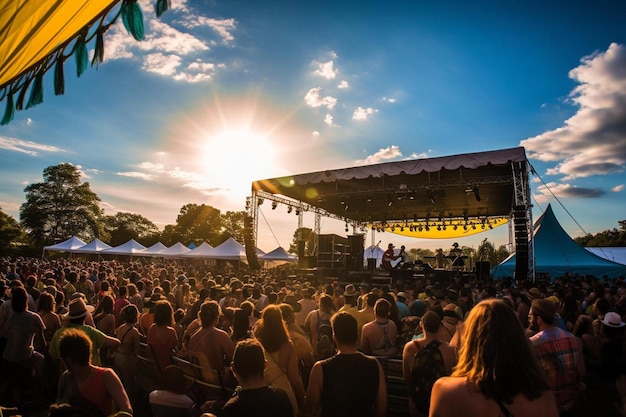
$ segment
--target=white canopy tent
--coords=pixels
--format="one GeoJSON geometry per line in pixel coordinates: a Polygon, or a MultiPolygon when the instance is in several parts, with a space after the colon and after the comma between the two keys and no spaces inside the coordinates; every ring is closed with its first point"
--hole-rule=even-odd
{"type": "Polygon", "coordinates": [[[160,242],[157,242],[143,251],[143,255],[146,256],[153,256],[157,257],[162,256],[162,252],[167,249],[167,246],[166,246],[160,242]]]}
{"type": "Polygon", "coordinates": [[[626,265],[626,247],[586,247],[585,249],[590,252],[598,256],[614,262],[626,265]]]}
{"type": "Polygon", "coordinates": [[[193,249],[188,252],[182,254],[181,257],[198,258],[209,258],[211,253],[214,248],[204,241],[202,244],[193,249]]]}
{"type": "Polygon", "coordinates": [[[54,245],[45,246],[43,249],[43,254],[44,256],[46,251],[69,252],[73,252],[74,250],[86,245],[86,243],[80,239],[76,237],[72,237],[62,242],[58,243],[54,245]]]}
{"type": "Polygon", "coordinates": [[[133,239],[132,239],[121,245],[104,250],[100,252],[101,254],[124,255],[141,255],[145,251],[146,247],[137,242],[133,239]]]}
{"type": "Polygon", "coordinates": [[[177,243],[168,248],[167,248],[160,253],[160,256],[167,257],[178,257],[187,253],[191,252],[191,249],[190,249],[178,241],[177,243]]]}
{"type": "Polygon", "coordinates": [[[110,249],[111,246],[103,242],[98,239],[94,239],[94,240],[87,244],[79,248],[72,251],[72,252],[77,253],[99,253],[106,249],[110,249]]]}

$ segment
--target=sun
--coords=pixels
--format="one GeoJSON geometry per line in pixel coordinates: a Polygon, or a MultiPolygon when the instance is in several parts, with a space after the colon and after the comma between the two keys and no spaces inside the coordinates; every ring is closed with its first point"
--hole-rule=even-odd
{"type": "Polygon", "coordinates": [[[229,129],[223,131],[216,135],[210,135],[207,139],[203,160],[206,164],[206,170],[209,177],[227,179],[232,188],[249,190],[252,181],[264,178],[271,170],[274,165],[274,148],[267,136],[247,129],[234,130],[229,129]]]}

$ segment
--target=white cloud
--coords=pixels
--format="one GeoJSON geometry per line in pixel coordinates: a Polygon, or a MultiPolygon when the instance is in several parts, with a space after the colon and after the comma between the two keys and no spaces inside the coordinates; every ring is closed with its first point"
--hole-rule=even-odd
{"type": "Polygon", "coordinates": [[[120,176],[142,179],[148,181],[154,180],[155,176],[151,174],[133,171],[129,171],[131,172],[117,172],[116,175],[120,176]]]}
{"type": "Polygon", "coordinates": [[[37,157],[42,152],[50,153],[63,152],[66,151],[55,146],[47,145],[15,138],[6,137],[0,136],[0,149],[22,153],[37,157]]]}
{"type": "MultiPolygon", "coordinates": [[[[235,19],[228,19],[218,20],[201,15],[187,7],[187,2],[178,0],[171,3],[171,9],[159,19],[154,18],[146,19],[145,41],[135,41],[127,32],[120,22],[110,29],[105,36],[105,60],[141,58],[142,62],[141,68],[146,71],[173,78],[178,81],[193,83],[211,80],[217,69],[225,68],[224,63],[214,63],[209,60],[210,45],[216,44],[206,33],[202,33],[202,28],[209,28],[217,33],[223,42],[231,42],[235,39],[233,33],[236,27],[235,19]]],[[[154,7],[150,2],[142,1],[141,5],[144,10],[144,15],[154,14],[154,7]]]]}
{"type": "Polygon", "coordinates": [[[309,90],[304,98],[307,105],[314,108],[323,106],[328,108],[329,110],[333,109],[336,104],[337,99],[331,96],[322,97],[320,93],[321,89],[320,87],[316,87],[309,90]]]}
{"type": "Polygon", "coordinates": [[[367,158],[355,161],[355,165],[363,165],[374,164],[397,158],[402,156],[399,146],[395,145],[388,146],[390,147],[380,149],[375,153],[366,157],[367,158]]]}
{"type": "Polygon", "coordinates": [[[373,115],[374,113],[378,112],[378,110],[370,107],[366,108],[361,107],[359,106],[353,113],[352,119],[355,120],[367,120],[369,116],[373,115]]]}
{"type": "Polygon", "coordinates": [[[564,126],[524,140],[519,143],[526,148],[529,158],[558,163],[546,171],[551,175],[563,175],[565,180],[600,175],[622,173],[626,168],[626,46],[612,43],[606,51],[592,54],[581,59],[581,65],[570,71],[569,76],[579,84],[570,94],[570,98],[578,107],[577,112],[564,122],[564,126]]]}
{"type": "Polygon", "coordinates": [[[349,88],[349,84],[346,80],[342,80],[338,85],[337,88],[341,89],[345,89],[349,88]]]}
{"type": "Polygon", "coordinates": [[[138,165],[138,167],[148,171],[155,172],[164,172],[164,165],[160,163],[143,162],[138,165]]]}
{"type": "Polygon", "coordinates": [[[334,79],[339,71],[334,68],[334,63],[332,60],[327,62],[323,62],[323,63],[315,61],[314,64],[317,68],[314,73],[315,74],[327,79],[334,79]]]}
{"type": "Polygon", "coordinates": [[[326,114],[325,118],[324,119],[324,123],[325,123],[329,126],[336,126],[333,122],[333,116],[330,114],[326,114]]]}
{"type": "Polygon", "coordinates": [[[611,189],[612,192],[620,192],[624,190],[624,184],[621,184],[616,186],[611,189]]]}
{"type": "Polygon", "coordinates": [[[312,134],[312,136],[318,137],[320,136],[320,132],[318,131],[313,131],[312,134]]]}
{"type": "Polygon", "coordinates": [[[388,97],[383,97],[383,101],[393,104],[394,103],[396,103],[397,99],[388,97]]]}

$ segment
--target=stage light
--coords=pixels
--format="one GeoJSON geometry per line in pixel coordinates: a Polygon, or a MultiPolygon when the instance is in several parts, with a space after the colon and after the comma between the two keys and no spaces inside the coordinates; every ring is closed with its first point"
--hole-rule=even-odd
{"type": "Polygon", "coordinates": [[[456,231],[458,227],[459,226],[455,224],[453,227],[453,231],[454,229],[456,231]]]}
{"type": "Polygon", "coordinates": [[[466,223],[463,227],[463,228],[466,232],[468,229],[468,227],[466,223]]]}
{"type": "Polygon", "coordinates": [[[300,209],[296,209],[295,211],[295,215],[297,216],[300,215],[300,209]]]}
{"type": "Polygon", "coordinates": [[[347,222],[345,225],[345,232],[348,232],[349,231],[349,227],[347,222]]]}
{"type": "Polygon", "coordinates": [[[287,213],[290,214],[292,212],[293,208],[292,206],[288,206],[287,213]]]}
{"type": "Polygon", "coordinates": [[[420,226],[418,226],[418,230],[420,233],[423,229],[423,228],[420,224],[420,226]]]}
{"type": "Polygon", "coordinates": [[[258,206],[262,205],[264,201],[264,199],[262,198],[258,198],[257,203],[258,206]]]}
{"type": "Polygon", "coordinates": [[[438,231],[441,231],[442,229],[440,225],[438,225],[437,228],[438,231]]]}
{"type": "Polygon", "coordinates": [[[272,204],[272,210],[275,210],[277,206],[277,202],[275,201],[273,201],[272,204]]]}
{"type": "Polygon", "coordinates": [[[475,230],[476,230],[476,224],[472,224],[472,229],[475,230]]]}
{"type": "Polygon", "coordinates": [[[493,229],[493,226],[490,222],[488,225],[489,229],[493,229]]]}

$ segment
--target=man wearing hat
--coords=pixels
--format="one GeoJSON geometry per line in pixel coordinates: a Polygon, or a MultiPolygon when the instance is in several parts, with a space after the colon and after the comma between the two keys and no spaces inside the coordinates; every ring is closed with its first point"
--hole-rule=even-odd
{"type": "Polygon", "coordinates": [[[67,324],[56,331],[50,343],[49,350],[50,355],[54,360],[59,360],[59,345],[61,338],[66,331],[73,328],[81,330],[91,339],[93,347],[91,354],[92,357],[91,362],[93,365],[100,366],[100,348],[106,348],[113,349],[118,347],[120,343],[119,339],[109,336],[95,328],[84,324],[85,317],[88,315],[90,308],[93,312],[93,306],[87,306],[82,297],[78,297],[71,300],[68,305],[68,313],[61,318],[68,321],[67,324]]]}
{"type": "Polygon", "coordinates": [[[396,304],[398,308],[399,313],[399,317],[402,318],[407,316],[410,314],[408,306],[406,302],[407,298],[406,293],[402,291],[401,291],[396,294],[396,304]]]}
{"type": "Polygon", "coordinates": [[[585,365],[584,361],[581,341],[568,331],[558,328],[555,324],[556,309],[553,302],[544,299],[536,299],[532,301],[529,316],[529,329],[539,331],[529,339],[537,350],[539,359],[544,369],[550,387],[556,400],[560,416],[573,409],[579,396],[584,390],[585,365]]]}

